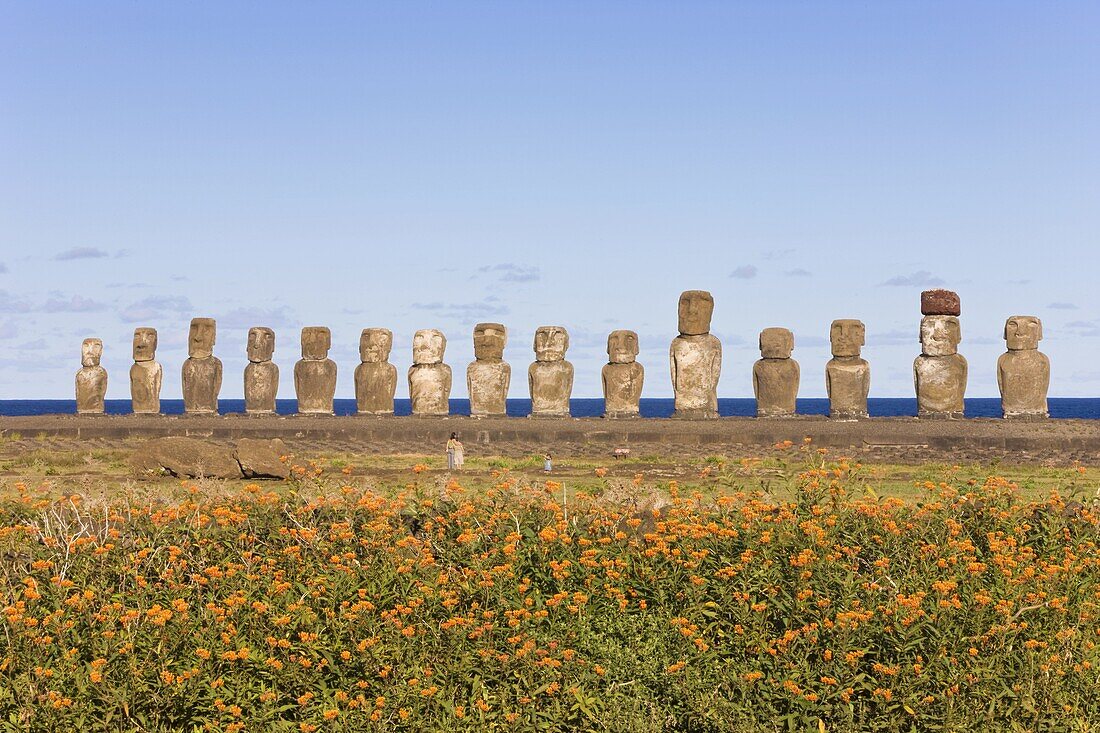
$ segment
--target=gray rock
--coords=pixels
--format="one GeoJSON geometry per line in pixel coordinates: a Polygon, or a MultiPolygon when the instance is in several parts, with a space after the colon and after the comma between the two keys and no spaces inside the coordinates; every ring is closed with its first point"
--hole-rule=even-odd
{"type": "Polygon", "coordinates": [[[131,467],[140,475],[159,474],[163,472],[182,478],[211,478],[238,479],[242,477],[241,467],[235,457],[233,448],[186,437],[166,437],[149,440],[139,446],[131,458],[131,467]]]}

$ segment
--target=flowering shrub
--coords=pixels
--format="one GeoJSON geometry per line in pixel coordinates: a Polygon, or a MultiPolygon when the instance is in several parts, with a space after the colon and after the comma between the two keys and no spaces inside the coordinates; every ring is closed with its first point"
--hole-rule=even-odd
{"type": "Polygon", "coordinates": [[[920,502],[848,494],[852,466],[819,462],[796,478],[791,502],[736,488],[709,499],[669,483],[658,503],[639,477],[605,495],[567,494],[556,481],[532,487],[499,473],[495,487],[475,495],[454,483],[439,491],[421,486],[418,466],[410,484],[383,496],[306,470],[277,492],[249,485],[237,495],[210,498],[188,483],[180,496],[138,506],[126,501],[86,508],[78,496],[43,502],[24,488],[0,505],[4,640],[0,641],[0,729],[7,730],[841,730],[931,730],[1088,729],[1099,721],[1100,595],[1097,507],[1053,496],[1028,502],[1003,478],[977,486],[929,484],[920,502]]]}

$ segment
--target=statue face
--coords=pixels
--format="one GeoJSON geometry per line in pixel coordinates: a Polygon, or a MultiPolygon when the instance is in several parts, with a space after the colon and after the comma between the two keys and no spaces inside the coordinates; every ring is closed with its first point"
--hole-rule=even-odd
{"type": "Polygon", "coordinates": [[[569,346],[569,337],[565,328],[558,326],[542,326],[536,330],[534,338],[534,350],[536,354],[536,360],[541,362],[562,361],[569,346]]]}
{"type": "Polygon", "coordinates": [[[265,327],[253,327],[248,331],[247,352],[249,361],[255,363],[271,361],[275,344],[275,335],[272,329],[265,327]]]}
{"type": "Polygon", "coordinates": [[[392,333],[389,329],[381,328],[368,328],[362,330],[359,347],[361,362],[368,363],[384,363],[388,361],[392,347],[392,333]]]}
{"type": "Polygon", "coordinates": [[[321,361],[326,359],[331,345],[331,333],[328,327],[313,326],[315,327],[303,327],[301,334],[302,359],[321,361]]]}
{"type": "Polygon", "coordinates": [[[1007,348],[1011,350],[1036,350],[1039,342],[1042,338],[1042,326],[1039,318],[1032,316],[1013,316],[1006,320],[1004,332],[1007,348]]]}
{"type": "Polygon", "coordinates": [[[761,331],[759,338],[759,345],[762,357],[767,358],[785,359],[790,357],[794,347],[794,337],[792,332],[786,328],[772,327],[761,331]]]}
{"type": "Polygon", "coordinates": [[[957,353],[957,348],[961,340],[961,329],[957,316],[926,316],[922,318],[920,329],[920,338],[923,354],[929,356],[945,356],[957,353]]]}
{"type": "Polygon", "coordinates": [[[623,364],[635,362],[639,350],[638,337],[635,331],[628,330],[616,330],[609,333],[607,344],[607,351],[610,363],[623,364]]]}
{"type": "Polygon", "coordinates": [[[191,320],[189,336],[188,349],[189,356],[193,358],[207,358],[211,356],[216,336],[216,321],[211,318],[195,318],[191,320]]]}
{"type": "Polygon", "coordinates": [[[135,361],[154,361],[158,338],[156,329],[147,327],[140,327],[135,329],[133,339],[133,357],[135,361]]]}
{"type": "Polygon", "coordinates": [[[713,298],[709,292],[700,290],[689,290],[682,293],[679,300],[678,311],[678,330],[683,335],[702,335],[710,332],[710,327],[714,304],[713,298]]]}
{"type": "Polygon", "coordinates": [[[861,321],[854,319],[839,319],[833,321],[830,330],[831,349],[833,357],[855,357],[860,355],[862,347],[865,343],[865,326],[861,321]]]}
{"type": "Polygon", "coordinates": [[[81,359],[83,367],[88,367],[99,366],[103,350],[102,340],[98,338],[87,338],[82,342],[81,351],[81,359]]]}
{"type": "Polygon", "coordinates": [[[475,358],[479,360],[502,360],[507,339],[507,330],[502,324],[494,323],[479,323],[474,328],[473,335],[475,358]]]}
{"type": "Polygon", "coordinates": [[[441,331],[434,329],[422,329],[415,333],[413,341],[413,362],[417,365],[422,365],[442,363],[446,346],[446,338],[441,331]]]}

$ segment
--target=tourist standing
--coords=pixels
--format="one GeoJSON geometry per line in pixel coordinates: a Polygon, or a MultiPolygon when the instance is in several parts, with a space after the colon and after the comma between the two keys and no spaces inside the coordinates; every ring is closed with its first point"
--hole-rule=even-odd
{"type": "Polygon", "coordinates": [[[464,461],[464,449],[463,445],[456,435],[458,434],[452,434],[453,441],[454,445],[453,454],[454,469],[459,471],[463,469],[464,461]]]}
{"type": "Polygon", "coordinates": [[[543,457],[544,461],[544,472],[549,474],[552,470],[552,457],[550,452],[546,452],[543,457]]]}
{"type": "Polygon", "coordinates": [[[459,444],[457,438],[457,433],[452,432],[449,439],[446,444],[447,467],[449,471],[455,470],[455,466],[456,448],[459,444]]]}

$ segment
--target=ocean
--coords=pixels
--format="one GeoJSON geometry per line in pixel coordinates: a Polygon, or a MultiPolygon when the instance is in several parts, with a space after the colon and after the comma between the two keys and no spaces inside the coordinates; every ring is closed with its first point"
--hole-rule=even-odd
{"type": "MultiPolygon", "coordinates": [[[[75,400],[0,400],[0,416],[17,416],[76,413],[75,400]]],[[[1073,418],[1100,419],[1100,398],[1050,398],[1049,411],[1052,418],[1073,418]]],[[[869,398],[870,416],[915,416],[917,410],[915,398],[869,398]]],[[[970,398],[965,400],[966,417],[1001,417],[1000,400],[996,398],[970,398]]],[[[755,416],[755,400],[751,398],[719,398],[719,413],[723,416],[755,416]]],[[[673,411],[673,400],[669,398],[643,398],[640,402],[641,416],[649,418],[669,418],[673,411]]],[[[571,399],[571,412],[574,417],[600,417],[603,412],[603,400],[599,398],[571,399]]],[[[797,400],[797,413],[809,415],[827,415],[829,402],[824,397],[797,400]]],[[[530,413],[530,399],[508,399],[507,404],[508,416],[525,417],[530,413]]],[[[244,399],[219,399],[219,409],[222,414],[244,413],[244,399]]],[[[110,414],[127,414],[131,412],[130,400],[106,400],[106,412],[110,414]]],[[[353,415],[356,411],[355,399],[336,399],[333,407],[337,415],[353,415]]],[[[161,409],[164,414],[183,414],[183,400],[161,400],[161,409]]],[[[450,410],[453,415],[469,415],[469,401],[465,399],[451,399],[450,410]]],[[[296,399],[277,400],[277,413],[286,415],[295,414],[297,407],[296,399]]],[[[409,399],[395,399],[395,415],[409,415],[411,411],[409,399]]]]}

